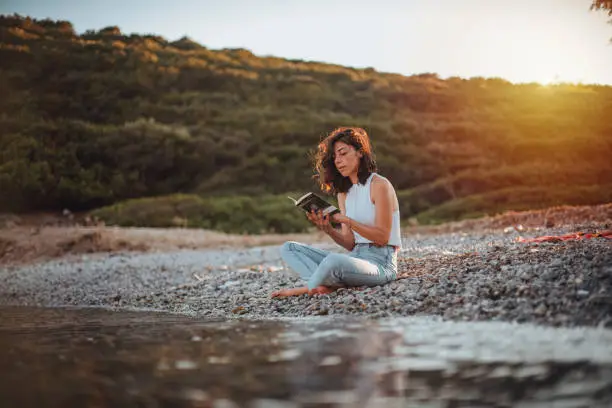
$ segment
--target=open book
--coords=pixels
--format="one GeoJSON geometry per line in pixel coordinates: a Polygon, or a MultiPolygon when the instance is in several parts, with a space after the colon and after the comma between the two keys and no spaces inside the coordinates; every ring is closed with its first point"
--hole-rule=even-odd
{"type": "Polygon", "coordinates": [[[321,197],[311,192],[309,192],[296,200],[291,197],[287,197],[292,200],[296,206],[300,208],[306,212],[310,212],[310,210],[322,210],[323,215],[332,215],[341,211],[338,208],[329,203],[321,197]]]}

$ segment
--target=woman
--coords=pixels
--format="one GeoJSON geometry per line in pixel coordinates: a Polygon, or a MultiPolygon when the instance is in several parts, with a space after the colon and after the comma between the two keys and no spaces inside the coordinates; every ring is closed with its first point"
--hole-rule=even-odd
{"type": "Polygon", "coordinates": [[[349,254],[332,253],[293,241],[285,242],[280,250],[283,260],[307,282],[307,286],[273,292],[272,298],[305,294],[327,294],[339,287],[356,286],[375,286],[387,283],[397,278],[397,255],[401,246],[399,205],[394,188],[387,179],[377,174],[375,161],[368,135],[363,128],[343,127],[335,130],[319,144],[315,160],[315,166],[322,190],[337,195],[340,212],[330,218],[341,225],[341,229],[335,229],[331,226],[329,217],[315,212],[308,214],[309,220],[326,233],[337,243],[348,250],[349,254]]]}

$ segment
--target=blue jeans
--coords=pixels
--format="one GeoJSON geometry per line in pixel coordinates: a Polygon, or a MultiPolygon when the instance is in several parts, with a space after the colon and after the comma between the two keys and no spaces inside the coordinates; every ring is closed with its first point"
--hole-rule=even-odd
{"type": "Polygon", "coordinates": [[[343,286],[372,286],[383,285],[397,278],[397,253],[394,246],[385,246],[379,247],[368,244],[357,244],[349,254],[334,253],[289,240],[283,244],[281,248],[282,259],[307,282],[309,289],[313,289],[321,285],[334,287],[343,286]]]}

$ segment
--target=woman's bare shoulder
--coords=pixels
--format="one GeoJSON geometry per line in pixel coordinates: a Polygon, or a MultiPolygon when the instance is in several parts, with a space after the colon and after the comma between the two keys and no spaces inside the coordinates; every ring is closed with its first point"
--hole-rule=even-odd
{"type": "Polygon", "coordinates": [[[395,190],[392,184],[388,179],[383,176],[376,174],[372,180],[372,184],[371,199],[374,204],[377,197],[388,197],[393,203],[393,210],[395,211],[399,208],[399,204],[395,190]]]}
{"type": "Polygon", "coordinates": [[[378,189],[386,190],[388,189],[393,190],[393,187],[389,180],[385,177],[378,174],[375,174],[373,178],[372,179],[372,186],[378,189]]]}

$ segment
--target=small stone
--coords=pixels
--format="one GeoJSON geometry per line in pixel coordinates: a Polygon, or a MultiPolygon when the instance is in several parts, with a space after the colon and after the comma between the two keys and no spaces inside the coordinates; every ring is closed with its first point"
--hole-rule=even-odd
{"type": "Polygon", "coordinates": [[[342,360],[341,357],[337,356],[327,356],[320,362],[319,366],[331,366],[340,364],[342,360]]]}
{"type": "Polygon", "coordinates": [[[210,356],[207,361],[208,361],[209,364],[228,364],[230,361],[231,360],[227,357],[215,356],[210,356]]]}
{"type": "Polygon", "coordinates": [[[539,378],[543,378],[548,375],[548,368],[543,365],[528,365],[515,369],[514,373],[514,377],[521,379],[533,377],[539,378]]]}
{"type": "Polygon", "coordinates": [[[546,314],[547,310],[547,308],[544,304],[540,304],[534,311],[534,314],[541,316],[546,314]]]}
{"type": "Polygon", "coordinates": [[[291,349],[287,350],[284,350],[276,354],[268,356],[268,361],[272,362],[287,361],[291,361],[296,359],[301,355],[301,351],[297,349],[291,349]]]}
{"type": "Polygon", "coordinates": [[[580,298],[583,298],[588,296],[589,294],[589,292],[585,290],[579,290],[576,292],[576,296],[580,298]]]}
{"type": "Polygon", "coordinates": [[[499,366],[492,370],[488,375],[489,378],[493,378],[498,379],[511,377],[512,373],[511,369],[509,367],[505,366],[499,366]]]}
{"type": "Polygon", "coordinates": [[[231,310],[233,314],[238,314],[240,315],[248,313],[248,312],[243,306],[239,306],[231,310]]]}
{"type": "Polygon", "coordinates": [[[240,406],[239,405],[232,401],[228,399],[222,398],[223,399],[218,399],[213,402],[212,407],[215,408],[237,408],[240,406]]]}
{"type": "Polygon", "coordinates": [[[315,313],[318,315],[328,315],[329,313],[329,312],[328,308],[324,307],[322,307],[315,313]]]}
{"type": "Polygon", "coordinates": [[[555,269],[549,269],[543,273],[542,276],[543,279],[548,281],[552,281],[558,279],[559,277],[559,272],[555,269]]]}
{"type": "Polygon", "coordinates": [[[189,388],[182,391],[181,394],[182,398],[187,400],[201,402],[205,402],[209,400],[209,395],[205,391],[198,389],[189,388]]]}
{"type": "Polygon", "coordinates": [[[189,360],[179,360],[174,363],[176,369],[183,370],[189,370],[196,369],[198,365],[194,362],[189,360]]]}

